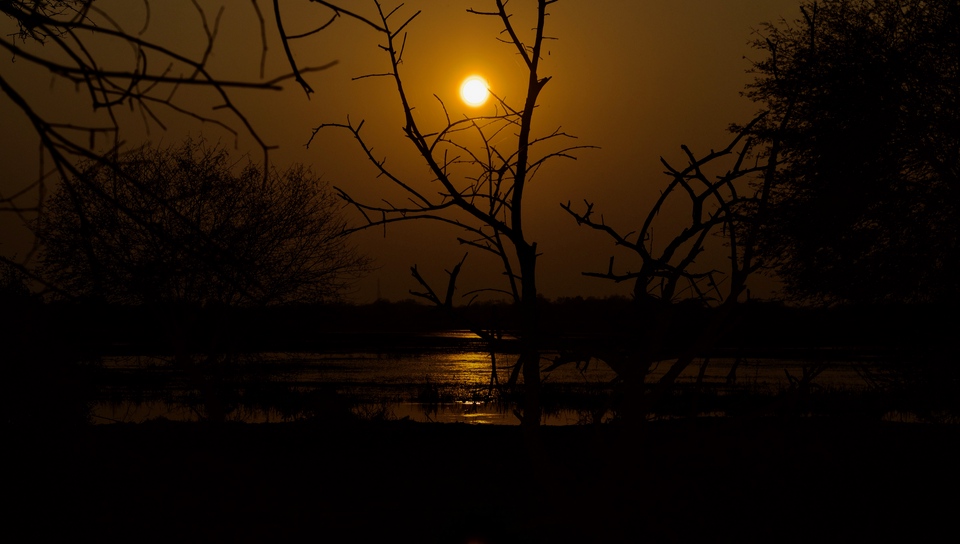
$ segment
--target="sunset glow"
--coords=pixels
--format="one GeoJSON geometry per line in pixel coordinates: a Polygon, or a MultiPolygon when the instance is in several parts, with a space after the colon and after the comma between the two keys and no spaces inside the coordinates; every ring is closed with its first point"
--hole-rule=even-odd
{"type": "Polygon", "coordinates": [[[483,105],[489,97],[489,87],[487,81],[482,77],[474,75],[464,80],[460,87],[460,95],[462,100],[469,106],[476,107],[483,105]]]}

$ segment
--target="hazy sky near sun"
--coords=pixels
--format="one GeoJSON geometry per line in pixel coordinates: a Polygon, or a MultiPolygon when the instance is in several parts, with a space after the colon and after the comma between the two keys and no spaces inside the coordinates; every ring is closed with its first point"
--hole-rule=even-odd
{"type": "MultiPolygon", "coordinates": [[[[600,148],[578,152],[576,161],[558,159],[539,172],[526,194],[529,237],[537,241],[542,255],[538,264],[540,291],[547,297],[627,293],[631,287],[583,277],[580,272],[605,270],[608,258],[618,251],[607,237],[579,226],[560,208],[560,202],[590,200],[609,223],[624,231],[634,231],[667,180],[659,157],[682,167],[681,143],[700,155],[729,142],[728,125],[748,122],[760,108],[739,94],[752,77],[746,72],[760,53],[749,46],[762,22],[797,18],[800,0],[563,0],[551,6],[545,34],[557,39],[548,41],[540,75],[553,77],[542,92],[534,128],[542,136],[560,127],[583,144],[600,148]]],[[[365,120],[364,131],[376,154],[413,182],[426,186],[429,179],[401,131],[403,121],[394,86],[385,78],[352,79],[390,68],[375,32],[343,17],[325,31],[294,44],[294,55],[302,65],[338,64],[307,79],[316,91],[310,98],[291,80],[281,92],[237,92],[233,95],[261,137],[278,147],[269,160],[278,167],[298,161],[308,165],[327,182],[370,201],[390,192],[347,132],[324,131],[306,148],[312,129],[321,123],[365,120]]],[[[458,87],[466,76],[476,73],[486,78],[492,90],[519,110],[523,99],[524,69],[512,46],[498,42],[498,19],[468,14],[466,8],[490,9],[492,0],[407,0],[399,13],[423,12],[409,26],[402,73],[423,128],[441,128],[442,110],[437,95],[453,117],[473,112],[458,99],[458,87]]],[[[379,268],[361,283],[353,299],[365,303],[379,294],[392,299],[408,298],[408,290],[417,287],[408,270],[415,263],[426,278],[444,282],[445,273],[466,251],[456,243],[457,232],[430,224],[406,224],[359,233],[355,240],[360,249],[374,258],[379,268]]],[[[261,42],[255,13],[248,2],[200,1],[212,16],[221,3],[225,8],[209,66],[213,73],[233,79],[259,79],[261,42]]],[[[0,120],[5,140],[0,153],[0,187],[5,193],[36,175],[38,141],[22,115],[5,97],[0,97],[0,120]]],[[[30,90],[29,100],[54,116],[90,116],[85,97],[65,82],[8,57],[0,59],[3,77],[30,90]]],[[[196,58],[204,46],[200,21],[188,0],[153,1],[147,37],[196,58]]],[[[145,141],[173,143],[189,133],[235,145],[233,137],[222,130],[168,113],[166,133],[153,124],[148,133],[138,116],[123,120],[128,144],[145,141]]],[[[327,20],[328,12],[308,1],[282,1],[284,24],[289,35],[309,30],[327,20]]],[[[501,281],[499,263],[473,250],[462,274],[462,291],[501,281]]],[[[16,215],[0,216],[0,253],[23,255],[29,247],[16,215]]],[[[122,24],[139,31],[144,18],[143,4],[126,0],[102,0],[97,4],[122,24]]],[[[272,7],[261,1],[268,32],[267,78],[288,71],[272,24],[272,7]]],[[[533,27],[529,0],[511,0],[520,29],[533,27]]],[[[249,137],[237,139],[237,151],[262,160],[249,137]]],[[[348,2],[372,15],[373,2],[348,2]]],[[[0,21],[0,31],[7,37],[14,27],[9,21],[0,21]]],[[[618,262],[628,269],[629,256],[618,254],[618,262]]]]}

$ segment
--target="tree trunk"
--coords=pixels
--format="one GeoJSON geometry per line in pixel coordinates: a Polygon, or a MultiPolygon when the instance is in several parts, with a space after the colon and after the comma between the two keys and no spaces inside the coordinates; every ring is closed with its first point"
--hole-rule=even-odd
{"type": "Polygon", "coordinates": [[[521,348],[520,363],[522,368],[524,387],[523,425],[530,429],[539,427],[542,417],[541,394],[539,320],[536,279],[536,244],[525,245],[517,245],[517,250],[520,269],[522,290],[520,303],[521,321],[521,348]]]}

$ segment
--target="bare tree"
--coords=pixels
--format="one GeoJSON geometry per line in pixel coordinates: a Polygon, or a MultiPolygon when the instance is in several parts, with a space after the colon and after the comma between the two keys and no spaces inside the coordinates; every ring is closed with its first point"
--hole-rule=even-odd
{"type": "MultiPolygon", "coordinates": [[[[0,2],[0,13],[14,23],[16,31],[0,38],[0,50],[10,59],[46,70],[55,81],[61,81],[84,91],[94,114],[82,121],[63,119],[33,97],[28,87],[0,72],[0,93],[28,120],[39,140],[41,151],[39,170],[35,178],[0,190],[0,212],[16,213],[26,222],[43,210],[47,182],[53,177],[67,179],[80,174],[75,165],[80,160],[109,165],[124,143],[124,111],[133,111],[141,117],[144,126],[165,129],[170,118],[185,117],[216,126],[238,137],[242,132],[253,139],[262,152],[266,170],[270,146],[235,103],[234,91],[245,89],[278,91],[285,80],[296,80],[308,94],[312,91],[302,75],[332,66],[294,67],[292,72],[276,78],[264,79],[267,44],[266,23],[256,0],[248,4],[260,22],[263,55],[260,61],[260,81],[233,81],[219,76],[207,67],[225,7],[211,14],[195,0],[188,4],[203,27],[203,47],[193,55],[181,54],[173,45],[144,38],[151,21],[151,3],[147,0],[129,6],[146,8],[141,28],[133,29],[122,26],[123,14],[107,12],[92,0],[4,0],[0,2]],[[212,111],[199,106],[192,90],[203,89],[217,102],[212,111]]],[[[285,46],[287,37],[280,31],[285,46]]]]}
{"type": "MultiPolygon", "coordinates": [[[[459,229],[458,241],[469,250],[492,256],[503,267],[504,284],[466,294],[473,297],[482,292],[495,292],[513,299],[521,316],[521,352],[511,382],[522,375],[525,397],[522,420],[525,425],[538,426],[541,419],[537,300],[537,243],[530,239],[524,228],[524,192],[544,163],[556,158],[573,158],[572,151],[586,147],[572,143],[573,137],[559,129],[538,134],[533,128],[538,97],[551,78],[540,74],[543,44],[550,38],[546,33],[547,8],[557,0],[538,0],[533,23],[520,23],[510,14],[504,1],[496,0],[490,10],[467,9],[472,15],[497,19],[502,25],[502,41],[514,49],[527,71],[526,92],[521,105],[515,106],[495,95],[495,114],[453,118],[440,98],[436,97],[445,116],[444,125],[427,129],[421,125],[401,71],[408,27],[418,15],[403,16],[398,8],[387,12],[380,2],[374,1],[377,18],[366,18],[330,2],[317,1],[337,15],[348,16],[378,30],[382,40],[380,46],[389,59],[389,71],[365,76],[389,79],[397,91],[397,105],[404,117],[403,132],[412,147],[412,153],[424,160],[430,173],[424,179],[408,179],[387,166],[385,158],[377,156],[363,134],[364,122],[325,123],[316,128],[314,136],[323,130],[346,130],[355,140],[378,172],[404,194],[404,202],[367,202],[354,198],[347,190],[339,189],[342,197],[364,216],[366,221],[357,230],[410,221],[434,221],[459,229]],[[478,138],[481,145],[472,148],[464,142],[469,137],[478,138]],[[521,28],[532,28],[532,35],[527,38],[521,28]]],[[[421,288],[411,293],[450,309],[457,278],[466,256],[450,271],[448,284],[441,290],[429,285],[415,265],[411,272],[421,288]]]]}
{"type": "Polygon", "coordinates": [[[681,147],[688,161],[685,167],[677,168],[661,158],[670,180],[635,231],[625,233],[607,223],[603,216],[597,217],[592,203],[586,201],[583,211],[576,211],[569,202],[562,206],[578,223],[604,233],[639,262],[639,270],[620,271],[611,257],[606,271],[583,274],[616,282],[634,281],[634,298],[641,313],[643,328],[629,349],[566,356],[565,361],[596,357],[608,363],[627,384],[627,414],[632,420],[643,421],[650,406],[672,388],[681,373],[698,357],[704,355],[731,322],[733,310],[746,289],[748,277],[764,265],[756,253],[757,240],[764,216],[770,187],[776,175],[778,150],[775,144],[769,147],[757,146],[751,134],[754,126],[766,116],[762,115],[738,130],[726,147],[699,158],[686,146],[681,147]],[[676,302],[687,301],[716,307],[709,320],[700,325],[676,322],[679,315],[676,302]],[[680,228],[671,229],[658,220],[660,213],[672,202],[685,207],[688,219],[680,228]],[[645,380],[653,365],[664,360],[672,361],[649,395],[645,393],[645,380]],[[720,238],[725,246],[727,266],[722,269],[708,265],[714,261],[704,255],[720,238]],[[666,346],[667,332],[677,325],[687,330],[683,346],[666,346]]]}

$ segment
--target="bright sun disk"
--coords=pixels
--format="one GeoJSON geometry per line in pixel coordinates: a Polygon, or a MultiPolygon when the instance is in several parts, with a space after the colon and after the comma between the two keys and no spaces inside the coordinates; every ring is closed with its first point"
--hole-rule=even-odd
{"type": "Polygon", "coordinates": [[[469,77],[464,80],[460,87],[460,95],[462,99],[467,105],[476,107],[485,103],[489,95],[489,89],[488,84],[484,78],[475,75],[469,77]]]}

